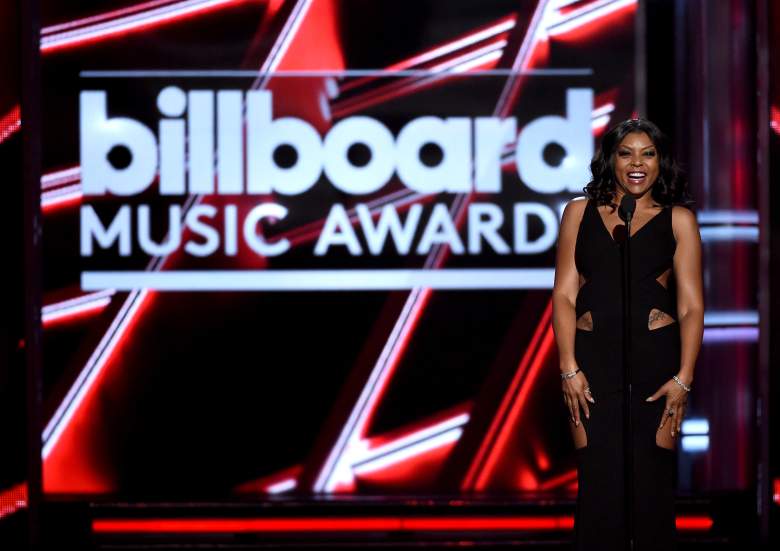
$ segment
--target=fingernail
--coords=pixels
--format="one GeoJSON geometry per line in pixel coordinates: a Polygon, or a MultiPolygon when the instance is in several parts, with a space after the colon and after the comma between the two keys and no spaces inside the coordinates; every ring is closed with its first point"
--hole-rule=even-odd
{"type": "Polygon", "coordinates": [[[646,397],[646,401],[650,401],[652,400],[652,396],[647,398],[646,397]]]}
{"type": "Polygon", "coordinates": [[[579,421],[575,421],[575,426],[578,426],[579,425],[579,421]]]}
{"type": "Polygon", "coordinates": [[[589,414],[586,414],[586,418],[589,419],[589,414]]]}

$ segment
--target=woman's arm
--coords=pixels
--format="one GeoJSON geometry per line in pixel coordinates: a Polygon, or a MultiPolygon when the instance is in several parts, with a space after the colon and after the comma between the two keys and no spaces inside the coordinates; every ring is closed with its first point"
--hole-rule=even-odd
{"type": "MultiPolygon", "coordinates": [[[[680,367],[677,376],[681,382],[688,386],[692,383],[695,364],[701,345],[703,334],[703,303],[701,253],[701,240],[697,221],[695,215],[685,207],[674,206],[672,213],[674,235],[677,242],[673,263],[677,290],[677,309],[681,343],[680,367]]],[[[668,417],[668,410],[672,410],[675,420],[670,425],[671,435],[679,434],[687,403],[687,392],[675,381],[670,379],[647,400],[652,401],[665,394],[666,402],[659,428],[663,427],[668,417]]]]}
{"type": "Polygon", "coordinates": [[[569,371],[574,359],[574,341],[576,321],[575,305],[579,287],[579,277],[574,258],[574,251],[578,227],[582,214],[584,201],[571,200],[566,206],[563,212],[559,232],[556,254],[556,262],[554,282],[552,297],[553,303],[553,328],[557,344],[561,371],[569,371]]]}
{"type": "MultiPolygon", "coordinates": [[[[577,369],[574,353],[574,346],[576,322],[576,299],[579,289],[579,277],[574,258],[576,239],[586,200],[574,199],[567,204],[562,215],[557,246],[554,284],[552,296],[553,306],[553,327],[559,355],[560,372],[569,372],[577,369]]],[[[582,371],[574,377],[563,381],[564,396],[572,418],[577,426],[579,425],[579,405],[583,408],[585,415],[589,418],[589,411],[584,390],[587,385],[587,379],[582,371]]],[[[590,397],[591,402],[596,402],[590,397]]]]}
{"type": "Polygon", "coordinates": [[[673,207],[673,229],[677,244],[674,260],[674,268],[677,290],[677,306],[681,343],[681,358],[680,369],[677,375],[686,386],[692,384],[695,365],[700,349],[703,336],[703,317],[704,313],[701,256],[701,241],[698,224],[694,213],[684,207],[673,207]]]}

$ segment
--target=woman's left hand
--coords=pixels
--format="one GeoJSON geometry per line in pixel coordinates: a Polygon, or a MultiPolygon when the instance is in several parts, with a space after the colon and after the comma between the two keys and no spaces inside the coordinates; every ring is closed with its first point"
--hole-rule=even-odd
{"type": "Polygon", "coordinates": [[[662,416],[659,429],[663,427],[669,417],[673,417],[671,425],[671,435],[673,436],[680,431],[687,404],[687,396],[688,392],[684,389],[672,379],[671,379],[663,385],[651,396],[646,399],[646,401],[653,401],[662,396],[666,395],[666,404],[662,416]],[[669,414],[671,410],[672,415],[669,414]]]}

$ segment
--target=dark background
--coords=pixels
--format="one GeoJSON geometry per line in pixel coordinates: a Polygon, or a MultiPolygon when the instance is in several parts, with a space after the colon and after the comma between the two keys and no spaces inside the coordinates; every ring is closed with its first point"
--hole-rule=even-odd
{"type": "MultiPolygon", "coordinates": [[[[691,488],[706,487],[734,499],[733,517],[748,520],[727,534],[728,542],[768,543],[772,518],[777,519],[777,502],[772,500],[772,485],[777,483],[777,439],[772,439],[769,422],[777,407],[769,398],[777,387],[768,370],[774,350],[771,330],[775,316],[774,257],[778,207],[769,183],[778,181],[780,115],[773,129],[769,121],[780,105],[780,43],[768,30],[780,26],[780,12],[776,2],[649,0],[641,4],[646,23],[638,39],[645,47],[646,85],[637,91],[637,108],[669,134],[678,155],[689,172],[699,209],[758,209],[761,238],[757,246],[712,245],[704,252],[719,264],[707,274],[705,303],[714,310],[759,310],[761,341],[747,350],[702,349],[691,411],[733,411],[745,433],[733,434],[725,424],[720,437],[737,451],[696,466],[700,480],[691,482],[691,488]],[[744,401],[736,403],[734,395],[717,388],[738,388],[744,401]]],[[[28,184],[37,182],[41,169],[66,165],[75,152],[64,147],[42,152],[38,124],[55,121],[58,114],[43,109],[38,97],[41,84],[53,83],[65,65],[50,69],[42,62],[42,80],[37,76],[38,56],[23,45],[34,42],[18,31],[95,12],[97,3],[82,2],[79,8],[43,1],[38,19],[35,3],[9,2],[2,4],[0,117],[20,103],[24,124],[0,145],[0,166],[5,167],[7,207],[3,219],[11,284],[3,298],[3,333],[0,369],[0,491],[28,483],[29,507],[0,518],[0,541],[19,546],[36,539],[41,488],[39,450],[36,438],[64,387],[59,382],[73,368],[40,361],[38,342],[64,352],[89,329],[82,326],[58,336],[44,335],[37,322],[45,285],[38,281],[46,243],[46,226],[38,225],[37,192],[28,184]],[[43,227],[43,248],[30,228],[43,227]]],[[[179,408],[142,435],[133,432],[131,418],[118,422],[111,432],[113,461],[130,454],[137,467],[120,472],[124,499],[166,497],[190,498],[229,495],[230,485],[267,471],[299,459],[316,436],[317,427],[292,414],[289,426],[271,425],[265,439],[272,440],[292,428],[299,436],[270,457],[259,447],[232,471],[221,471],[220,449],[243,438],[246,431],[234,425],[212,433],[210,443],[198,444],[204,426],[213,415],[216,406],[196,399],[193,409],[179,408]],[[170,455],[148,455],[156,447],[175,449],[184,446],[203,463],[184,465],[179,478],[163,477],[170,455]],[[204,465],[213,465],[217,474],[193,488],[186,480],[204,465]],[[135,437],[149,448],[133,447],[135,437]],[[171,426],[186,427],[174,436],[171,426]]],[[[459,293],[457,309],[446,297],[437,304],[437,315],[453,320],[451,327],[425,323],[409,362],[433,360],[440,366],[462,365],[459,375],[431,368],[423,379],[413,370],[402,371],[395,391],[391,391],[376,422],[376,430],[397,428],[410,419],[465,400],[479,375],[465,367],[499,344],[487,341],[441,357],[437,342],[457,339],[460,329],[481,328],[490,334],[490,323],[499,325],[525,303],[515,294],[489,293],[486,319],[464,317],[474,301],[485,302],[485,294],[459,293]],[[411,400],[401,389],[415,388],[431,400],[411,400]]],[[[345,2],[345,20],[353,30],[345,42],[349,67],[381,66],[487,21],[506,7],[507,2],[463,3],[456,12],[441,2],[416,2],[415,18],[384,3],[345,2]],[[359,22],[378,17],[404,32],[379,34],[359,22]],[[446,31],[428,22],[447,20],[446,31]]],[[[354,331],[334,348],[336,317],[329,313],[345,306],[345,296],[300,295],[301,309],[318,301],[315,315],[302,316],[292,309],[287,320],[276,320],[275,328],[317,336],[299,349],[301,361],[315,363],[322,349],[342,354],[345,366],[366,335],[354,331]]],[[[165,374],[152,369],[123,386],[123,391],[178,386],[183,395],[196,396],[213,382],[207,369],[200,374],[174,363],[165,374]]],[[[271,399],[275,381],[264,379],[238,389],[226,382],[208,389],[237,398],[219,409],[226,419],[251,415],[257,400],[271,399]]],[[[328,376],[303,386],[293,402],[282,398],[271,410],[306,405],[313,416],[325,415],[333,404],[319,401],[328,376]]],[[[160,319],[158,323],[196,323],[191,315],[205,306],[176,296],[155,305],[185,313],[175,320],[160,319]]],[[[246,355],[239,346],[228,347],[202,359],[204,365],[240,362],[246,355]]],[[[136,415],[141,419],[146,411],[167,411],[168,396],[145,392],[136,415]]],[[[370,311],[382,305],[386,297],[366,294],[347,306],[352,312],[370,311]]],[[[240,64],[240,54],[227,48],[213,51],[214,60],[200,60],[199,66],[222,63],[232,54],[240,64]]],[[[220,297],[216,318],[231,311],[230,303],[243,297],[220,297]]],[[[711,419],[711,441],[720,434],[711,419]]],[[[357,317],[355,327],[367,326],[357,317]]]]}

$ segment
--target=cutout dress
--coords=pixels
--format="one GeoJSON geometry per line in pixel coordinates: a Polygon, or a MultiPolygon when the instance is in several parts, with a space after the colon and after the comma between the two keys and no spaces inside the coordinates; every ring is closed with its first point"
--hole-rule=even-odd
{"type": "MultiPolygon", "coordinates": [[[[576,301],[575,360],[587,378],[595,403],[588,402],[590,419],[580,412],[581,423],[574,438],[578,472],[578,489],[575,517],[573,549],[592,551],[623,550],[627,520],[624,508],[623,446],[622,286],[621,275],[623,244],[613,239],[593,200],[588,199],[576,238],[575,261],[582,283],[576,301]]],[[[671,418],[658,430],[665,403],[664,396],[652,402],[644,401],[680,370],[680,338],[672,267],[676,243],[672,229],[672,209],[669,205],[653,216],[631,235],[631,325],[632,396],[631,413],[633,417],[635,551],[677,550],[674,503],[677,474],[677,439],[669,435],[671,418]]]]}

